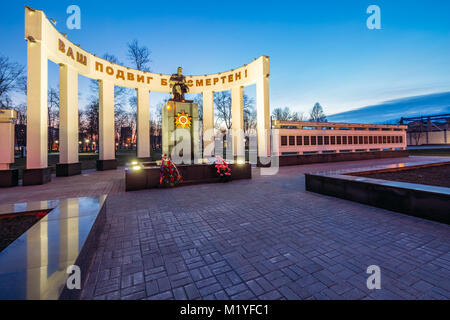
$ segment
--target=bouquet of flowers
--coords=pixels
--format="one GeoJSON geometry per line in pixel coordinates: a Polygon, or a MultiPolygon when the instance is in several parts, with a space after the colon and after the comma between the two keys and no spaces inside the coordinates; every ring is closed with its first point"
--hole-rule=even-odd
{"type": "Polygon", "coordinates": [[[174,187],[179,184],[183,181],[181,176],[177,168],[170,158],[165,154],[164,154],[162,158],[162,161],[160,169],[161,173],[160,174],[160,184],[167,187],[174,187]]]}
{"type": "Polygon", "coordinates": [[[217,170],[217,172],[224,181],[227,181],[231,179],[231,169],[228,164],[223,158],[219,157],[216,158],[215,166],[217,170]]]}

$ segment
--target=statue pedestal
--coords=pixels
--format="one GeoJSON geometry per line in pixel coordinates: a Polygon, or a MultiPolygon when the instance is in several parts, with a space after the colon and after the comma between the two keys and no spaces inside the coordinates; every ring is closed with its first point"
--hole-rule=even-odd
{"type": "Polygon", "coordinates": [[[199,133],[198,104],[188,101],[184,102],[170,101],[162,108],[162,152],[171,157],[175,164],[189,164],[194,163],[201,158],[201,143],[199,133]]]}

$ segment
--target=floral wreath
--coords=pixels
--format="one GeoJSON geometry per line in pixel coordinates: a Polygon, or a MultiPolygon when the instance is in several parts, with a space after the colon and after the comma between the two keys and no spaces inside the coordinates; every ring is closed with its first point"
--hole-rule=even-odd
{"type": "Polygon", "coordinates": [[[217,172],[221,177],[231,176],[231,169],[228,164],[224,159],[220,157],[216,157],[215,168],[216,166],[217,172]]]}
{"type": "Polygon", "coordinates": [[[170,158],[165,154],[164,154],[162,158],[162,161],[160,169],[160,185],[171,187],[173,187],[183,182],[183,180],[177,168],[170,158]]]}

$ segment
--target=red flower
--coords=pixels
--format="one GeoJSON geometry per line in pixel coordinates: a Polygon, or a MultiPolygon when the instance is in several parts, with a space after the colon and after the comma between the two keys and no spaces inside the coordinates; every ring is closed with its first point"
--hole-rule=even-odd
{"type": "Polygon", "coordinates": [[[45,212],[40,212],[36,214],[36,217],[39,219],[41,219],[45,217],[46,215],[47,217],[47,213],[45,212]]]}

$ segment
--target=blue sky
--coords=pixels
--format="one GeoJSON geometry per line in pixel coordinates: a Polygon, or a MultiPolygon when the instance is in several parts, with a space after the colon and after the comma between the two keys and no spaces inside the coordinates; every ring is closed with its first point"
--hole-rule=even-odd
{"type": "MultiPolygon", "coordinates": [[[[271,56],[271,108],[288,106],[295,111],[306,112],[318,101],[323,105],[328,115],[397,98],[450,90],[450,1],[434,0],[422,1],[380,0],[362,1],[353,0],[337,1],[172,1],[19,1],[1,1],[0,35],[1,39],[0,53],[22,64],[26,64],[26,44],[24,40],[24,4],[46,11],[48,17],[58,21],[57,29],[68,34],[69,39],[91,52],[101,56],[107,52],[118,56],[122,62],[126,62],[126,43],[136,38],[152,50],[152,72],[171,73],[181,64],[186,74],[204,74],[224,71],[244,64],[261,55],[271,56]],[[72,3],[82,8],[82,30],[67,30],[66,25],[66,9],[72,3]],[[366,27],[367,7],[373,3],[381,8],[382,30],[370,30],[366,27]]],[[[82,79],[80,83],[81,105],[89,95],[89,81],[82,79]]],[[[51,65],[49,82],[52,87],[57,85],[57,67],[51,65]]],[[[155,96],[152,105],[156,104],[159,97],[155,96]]]]}

